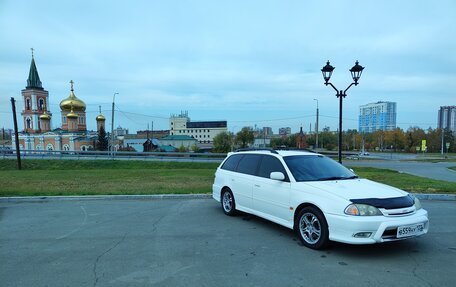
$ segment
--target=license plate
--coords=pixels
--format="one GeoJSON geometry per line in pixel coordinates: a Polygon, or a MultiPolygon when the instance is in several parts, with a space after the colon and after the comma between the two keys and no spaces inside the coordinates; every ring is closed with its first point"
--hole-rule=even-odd
{"type": "Polygon", "coordinates": [[[397,228],[397,238],[400,238],[414,236],[422,234],[424,231],[424,223],[422,223],[418,224],[405,226],[401,226],[397,228]]]}

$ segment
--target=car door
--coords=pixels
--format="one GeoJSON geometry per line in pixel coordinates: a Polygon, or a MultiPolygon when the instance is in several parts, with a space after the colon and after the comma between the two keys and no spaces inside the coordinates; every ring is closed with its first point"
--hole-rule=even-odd
{"type": "Polygon", "coordinates": [[[281,221],[290,221],[293,213],[290,210],[290,184],[288,176],[280,160],[274,156],[264,155],[259,166],[253,189],[253,206],[254,210],[273,217],[281,221]],[[285,175],[285,179],[282,181],[270,179],[271,172],[281,172],[285,175]]]}
{"type": "Polygon", "coordinates": [[[261,155],[251,154],[245,154],[240,160],[237,166],[236,172],[231,176],[231,183],[232,189],[235,199],[237,207],[251,209],[253,205],[252,200],[253,187],[255,175],[256,174],[261,157],[261,155]]]}

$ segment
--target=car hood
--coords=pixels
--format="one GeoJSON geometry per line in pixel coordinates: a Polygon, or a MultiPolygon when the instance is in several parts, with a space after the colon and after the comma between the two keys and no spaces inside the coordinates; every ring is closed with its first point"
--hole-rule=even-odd
{"type": "Polygon", "coordinates": [[[311,182],[304,182],[298,183],[298,185],[303,184],[313,187],[332,194],[336,196],[341,197],[347,200],[353,199],[374,198],[392,198],[397,197],[406,196],[408,193],[394,187],[372,181],[365,179],[351,179],[349,180],[319,181],[311,182]]]}

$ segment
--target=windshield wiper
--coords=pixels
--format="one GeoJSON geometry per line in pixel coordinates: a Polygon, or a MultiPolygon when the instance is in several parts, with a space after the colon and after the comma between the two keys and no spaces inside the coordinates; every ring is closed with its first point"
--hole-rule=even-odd
{"type": "Polygon", "coordinates": [[[335,176],[322,178],[318,179],[320,181],[324,181],[337,180],[341,180],[354,179],[359,177],[355,175],[353,176],[347,177],[335,176]]]}

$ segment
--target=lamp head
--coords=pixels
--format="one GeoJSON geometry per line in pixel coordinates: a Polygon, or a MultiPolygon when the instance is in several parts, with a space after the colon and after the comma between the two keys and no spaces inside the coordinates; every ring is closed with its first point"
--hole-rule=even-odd
{"type": "Polygon", "coordinates": [[[325,85],[328,85],[328,83],[331,77],[332,73],[335,68],[336,67],[331,66],[329,61],[327,61],[327,64],[321,69],[323,77],[325,81],[325,85]]]}
{"type": "Polygon", "coordinates": [[[363,71],[364,67],[360,66],[358,61],[356,61],[355,64],[350,70],[353,80],[355,84],[356,85],[357,85],[363,71]]]}

